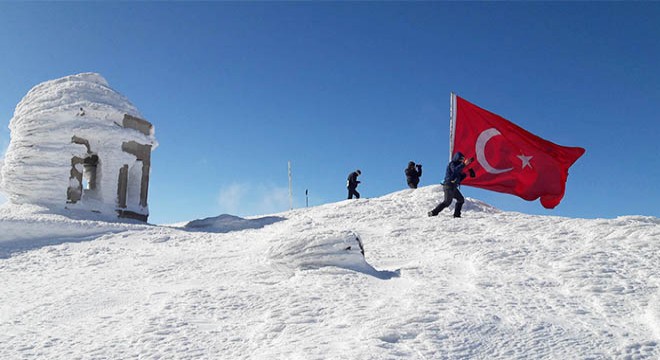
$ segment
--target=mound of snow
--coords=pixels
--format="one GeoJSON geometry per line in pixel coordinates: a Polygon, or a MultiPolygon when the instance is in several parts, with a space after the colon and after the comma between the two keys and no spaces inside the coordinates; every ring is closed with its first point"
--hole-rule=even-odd
{"type": "Polygon", "coordinates": [[[348,230],[341,230],[315,226],[313,221],[309,219],[290,225],[286,235],[278,235],[271,241],[271,245],[267,252],[267,257],[271,263],[276,264],[275,268],[285,268],[302,270],[319,269],[325,267],[338,267],[371,275],[383,279],[399,276],[399,271],[378,271],[366,261],[364,245],[360,237],[356,232],[348,230]]]}
{"type": "Polygon", "coordinates": [[[269,250],[268,255],[272,261],[285,263],[289,266],[302,269],[312,269],[327,266],[334,266],[346,268],[363,268],[366,263],[361,242],[355,233],[348,231],[336,231],[324,229],[317,231],[302,231],[289,238],[284,238],[269,250]]]}
{"type": "Polygon", "coordinates": [[[277,216],[271,216],[252,219],[245,219],[240,217],[227,214],[223,214],[216,217],[212,217],[191,221],[184,225],[184,229],[209,232],[224,233],[249,229],[258,229],[263,227],[287,219],[277,216]]]}

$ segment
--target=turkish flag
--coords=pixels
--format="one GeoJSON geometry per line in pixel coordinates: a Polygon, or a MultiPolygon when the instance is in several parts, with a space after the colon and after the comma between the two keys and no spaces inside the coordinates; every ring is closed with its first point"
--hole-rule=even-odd
{"type": "Polygon", "coordinates": [[[515,195],[530,201],[540,198],[541,204],[546,208],[551,209],[557,206],[563,197],[569,168],[586,150],[582,148],[561,146],[541,138],[527,131],[498,115],[481,108],[453,94],[452,125],[453,137],[451,153],[462,152],[466,158],[474,157],[475,161],[466,167],[475,170],[476,177],[466,177],[462,184],[515,195]]]}

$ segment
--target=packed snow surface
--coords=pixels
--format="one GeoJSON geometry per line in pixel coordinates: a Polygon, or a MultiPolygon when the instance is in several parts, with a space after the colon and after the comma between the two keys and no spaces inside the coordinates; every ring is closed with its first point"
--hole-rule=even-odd
{"type": "Polygon", "coordinates": [[[278,214],[279,220],[255,229],[249,221],[228,231],[221,219],[208,219],[192,231],[186,228],[70,219],[11,204],[0,211],[0,351],[1,359],[30,358],[269,359],[660,359],[660,218],[633,215],[614,219],[579,219],[529,215],[501,211],[469,198],[461,219],[453,219],[449,210],[429,219],[425,213],[443,199],[439,185],[397,192],[380,198],[351,200],[278,214]],[[364,244],[365,256],[360,253],[357,238],[364,244]]]}

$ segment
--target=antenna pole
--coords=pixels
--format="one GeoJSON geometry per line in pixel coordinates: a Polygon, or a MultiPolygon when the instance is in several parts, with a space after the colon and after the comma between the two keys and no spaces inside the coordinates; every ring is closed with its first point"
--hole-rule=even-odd
{"type": "Polygon", "coordinates": [[[294,209],[293,208],[292,191],[292,176],[291,161],[288,161],[288,170],[289,190],[289,196],[290,210],[294,209]]]}

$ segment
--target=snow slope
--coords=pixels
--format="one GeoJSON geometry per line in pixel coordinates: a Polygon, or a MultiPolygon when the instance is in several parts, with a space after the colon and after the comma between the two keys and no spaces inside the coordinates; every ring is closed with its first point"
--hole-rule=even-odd
{"type": "Polygon", "coordinates": [[[12,207],[0,210],[0,252],[0,358],[52,358],[301,359],[660,359],[660,218],[639,216],[589,220],[503,212],[469,198],[462,219],[451,218],[449,210],[432,219],[424,214],[443,198],[439,185],[397,192],[380,198],[345,201],[275,215],[283,219],[255,229],[252,222],[227,230],[220,218],[202,223],[210,230],[77,220],[12,207]],[[25,230],[31,237],[12,241],[12,234],[18,236],[25,230]],[[356,236],[364,242],[365,258],[360,253],[356,236]],[[50,231],[60,232],[48,240],[50,231]]]}

